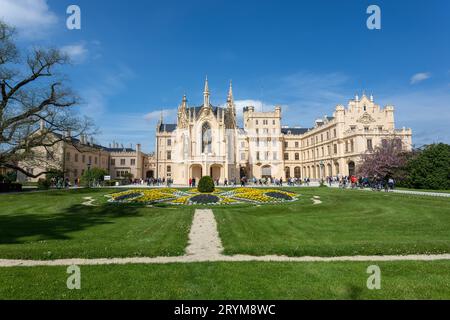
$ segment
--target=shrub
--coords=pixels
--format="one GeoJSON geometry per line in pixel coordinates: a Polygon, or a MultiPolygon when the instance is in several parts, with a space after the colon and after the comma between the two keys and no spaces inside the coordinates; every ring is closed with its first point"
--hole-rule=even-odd
{"type": "Polygon", "coordinates": [[[213,180],[210,176],[203,176],[200,180],[198,184],[198,191],[202,193],[208,193],[213,192],[215,188],[213,180]]]}
{"type": "Polygon", "coordinates": [[[4,183],[0,182],[0,193],[3,192],[18,192],[22,191],[22,185],[18,183],[4,183]]]}
{"type": "Polygon", "coordinates": [[[104,186],[116,186],[116,184],[118,181],[120,186],[120,182],[119,180],[111,179],[113,180],[105,181],[104,182],[104,186]]]}
{"type": "Polygon", "coordinates": [[[93,185],[99,183],[103,182],[105,174],[106,175],[107,175],[107,171],[103,169],[95,167],[85,171],[81,178],[81,184],[88,187],[93,185]]]}
{"type": "Polygon", "coordinates": [[[38,179],[37,185],[38,189],[42,190],[46,190],[50,188],[51,184],[50,180],[42,178],[38,179]]]}

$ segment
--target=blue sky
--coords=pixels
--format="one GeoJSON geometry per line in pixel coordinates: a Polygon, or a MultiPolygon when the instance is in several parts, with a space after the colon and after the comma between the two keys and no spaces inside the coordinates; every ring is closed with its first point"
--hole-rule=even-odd
{"type": "Polygon", "coordinates": [[[106,145],[113,140],[125,145],[142,143],[146,151],[153,151],[155,126],[162,109],[168,122],[174,122],[175,111],[185,92],[191,105],[201,105],[204,77],[208,75],[213,104],[220,105],[225,102],[228,83],[232,78],[235,97],[239,106],[250,104],[267,109],[276,104],[283,106],[283,124],[309,127],[317,117],[332,114],[336,104],[345,104],[358,92],[373,93],[376,102],[383,106],[387,104],[395,104],[397,126],[413,128],[413,144],[418,145],[440,141],[450,143],[450,1],[372,1],[356,0],[334,1],[211,1],[192,1],[20,0],[0,0],[0,16],[18,28],[20,45],[24,48],[46,45],[62,48],[72,56],[74,64],[66,70],[73,86],[84,101],[79,110],[94,119],[101,132],[96,140],[106,145]],[[66,9],[72,3],[81,7],[82,30],[67,30],[66,25],[66,9]],[[368,30],[366,9],[371,3],[381,7],[381,30],[368,30]]]}

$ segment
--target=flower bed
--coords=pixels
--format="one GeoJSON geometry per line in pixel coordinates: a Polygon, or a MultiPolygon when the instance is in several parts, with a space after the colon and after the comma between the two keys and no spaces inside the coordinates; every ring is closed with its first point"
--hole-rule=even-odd
{"type": "Polygon", "coordinates": [[[160,203],[164,203],[178,205],[220,205],[246,203],[276,203],[293,201],[297,200],[297,194],[283,190],[273,189],[245,188],[228,189],[216,190],[211,193],[201,193],[194,189],[183,191],[172,188],[156,188],[154,189],[137,189],[120,192],[110,195],[110,201],[120,203],[139,203],[143,204],[160,203]]]}

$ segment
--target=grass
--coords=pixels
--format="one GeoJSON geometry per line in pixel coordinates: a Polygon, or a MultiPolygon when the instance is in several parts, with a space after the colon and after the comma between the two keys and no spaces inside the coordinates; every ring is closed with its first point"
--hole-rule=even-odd
{"type": "Polygon", "coordinates": [[[381,290],[369,290],[365,284],[369,276],[366,271],[370,263],[358,262],[302,263],[248,262],[224,263],[200,263],[157,265],[131,265],[81,266],[81,290],[68,290],[66,286],[67,275],[65,267],[0,268],[0,299],[450,299],[450,261],[436,261],[434,262],[376,262],[381,270],[381,290]]]}
{"type": "Polygon", "coordinates": [[[142,206],[127,206],[107,204],[105,195],[113,190],[101,190],[67,190],[5,195],[0,195],[0,258],[15,259],[28,259],[83,258],[147,256],[168,256],[183,255],[186,245],[194,209],[188,208],[159,207],[149,208],[142,206]],[[93,197],[100,206],[92,207],[81,205],[85,197],[93,197]]]}
{"type": "Polygon", "coordinates": [[[246,207],[242,206],[230,206],[213,208],[218,223],[220,235],[226,254],[241,254],[262,255],[279,254],[291,256],[312,255],[317,256],[360,255],[374,255],[447,253],[450,251],[450,199],[445,198],[353,190],[343,190],[323,188],[300,188],[296,190],[302,195],[299,201],[287,204],[246,207]],[[314,206],[310,199],[314,195],[318,195],[324,203],[314,206]]]}

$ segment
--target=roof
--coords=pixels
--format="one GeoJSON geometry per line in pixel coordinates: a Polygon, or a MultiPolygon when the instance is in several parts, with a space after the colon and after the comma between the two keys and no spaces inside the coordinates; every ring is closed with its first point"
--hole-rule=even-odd
{"type": "Polygon", "coordinates": [[[137,150],[130,148],[105,148],[103,149],[109,152],[134,152],[137,150]]]}
{"type": "Polygon", "coordinates": [[[284,134],[301,135],[305,133],[311,129],[305,128],[282,128],[281,131],[284,134]]]}
{"type": "Polygon", "coordinates": [[[172,132],[176,130],[177,126],[176,124],[160,124],[159,130],[158,131],[162,132],[166,131],[164,132],[172,132]]]}

